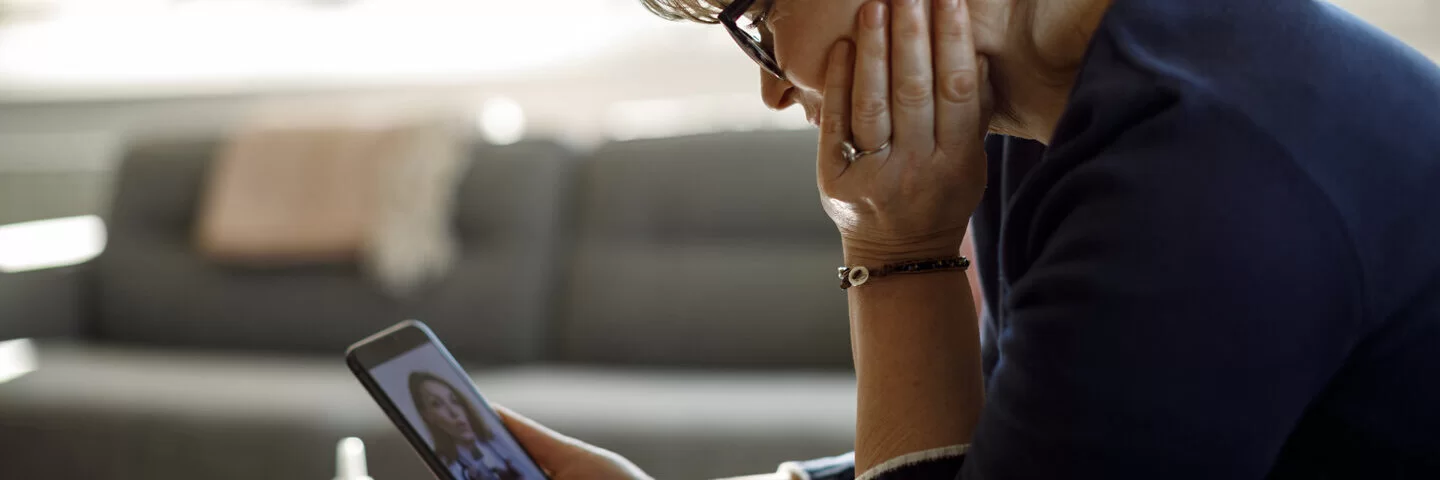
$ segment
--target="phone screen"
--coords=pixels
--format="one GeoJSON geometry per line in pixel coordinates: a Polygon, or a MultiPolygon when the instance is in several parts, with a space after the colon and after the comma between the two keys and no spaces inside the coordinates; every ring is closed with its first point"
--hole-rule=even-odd
{"type": "MultiPolygon", "coordinates": [[[[496,414],[488,407],[470,379],[422,326],[412,325],[406,328],[420,330],[428,341],[395,344],[381,359],[369,354],[373,362],[352,363],[352,368],[363,368],[372,385],[372,394],[377,387],[385,398],[380,400],[397,423],[403,420],[410,430],[411,442],[423,441],[431,456],[432,470],[444,467],[436,476],[456,480],[543,480],[547,478],[505,428],[496,414]]],[[[351,350],[366,348],[364,343],[351,350]]],[[[383,337],[373,342],[386,342],[383,337]]]]}

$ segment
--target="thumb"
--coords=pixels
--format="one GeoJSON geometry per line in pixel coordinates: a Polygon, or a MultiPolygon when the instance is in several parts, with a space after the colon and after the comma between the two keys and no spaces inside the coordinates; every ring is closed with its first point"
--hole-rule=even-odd
{"type": "Polygon", "coordinates": [[[577,458],[592,454],[583,442],[560,434],[506,408],[496,405],[492,405],[500,416],[506,427],[536,461],[544,468],[552,471],[562,469],[577,458]]]}

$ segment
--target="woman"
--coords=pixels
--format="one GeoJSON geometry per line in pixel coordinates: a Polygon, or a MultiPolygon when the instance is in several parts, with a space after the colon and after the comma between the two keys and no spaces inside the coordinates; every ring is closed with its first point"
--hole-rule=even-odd
{"type": "Polygon", "coordinates": [[[491,442],[494,437],[491,428],[475,410],[473,406],[454,386],[435,375],[424,372],[414,372],[409,377],[409,390],[423,423],[431,436],[431,444],[440,460],[446,465],[455,480],[518,480],[522,477],[509,460],[492,449],[491,442]]]}
{"type": "MultiPolygon", "coordinates": [[[[877,479],[1151,479],[1440,478],[1440,194],[1440,70],[1419,54],[1324,2],[1290,0],[641,0],[664,17],[722,23],[762,69],[762,96],[772,108],[801,105],[820,127],[818,181],[825,208],[838,227],[845,254],[859,402],[854,471],[877,479]],[[979,337],[963,267],[955,251],[968,232],[975,236],[987,315],[979,337]]],[[[516,419],[511,421],[542,464],[568,478],[634,478],[634,467],[516,419]]]]}

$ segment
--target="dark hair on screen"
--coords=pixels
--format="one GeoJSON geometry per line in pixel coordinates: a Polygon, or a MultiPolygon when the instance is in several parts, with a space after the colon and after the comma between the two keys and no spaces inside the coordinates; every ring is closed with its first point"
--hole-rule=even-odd
{"type": "Polygon", "coordinates": [[[712,24],[718,23],[718,14],[731,2],[728,0],[639,0],[651,12],[667,20],[682,21],[692,21],[701,23],[712,24]]]}
{"type": "Polygon", "coordinates": [[[447,463],[459,459],[458,448],[454,441],[424,415],[424,407],[421,403],[424,382],[433,382],[443,385],[462,403],[467,420],[480,442],[488,442],[493,438],[493,434],[483,417],[479,415],[469,398],[461,393],[456,387],[447,381],[431,373],[417,371],[410,374],[408,381],[409,390],[417,412],[420,412],[422,421],[430,432],[435,451],[439,457],[447,463]]]}

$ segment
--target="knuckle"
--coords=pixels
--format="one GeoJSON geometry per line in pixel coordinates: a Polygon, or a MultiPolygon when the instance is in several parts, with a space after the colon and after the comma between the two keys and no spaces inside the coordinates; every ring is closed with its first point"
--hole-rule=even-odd
{"type": "Polygon", "coordinates": [[[960,11],[942,11],[935,14],[939,17],[935,23],[936,36],[948,40],[956,40],[965,38],[970,28],[968,20],[960,11]]]}
{"type": "Polygon", "coordinates": [[[962,41],[968,38],[966,30],[957,24],[947,22],[937,26],[935,36],[942,41],[937,43],[940,45],[958,45],[962,41]]]}
{"type": "Polygon", "coordinates": [[[888,46],[884,37],[879,35],[867,35],[857,39],[856,45],[857,53],[857,61],[861,63],[872,62],[878,60],[884,60],[888,53],[888,46]]]}
{"type": "Polygon", "coordinates": [[[829,135],[839,135],[848,134],[847,130],[846,121],[843,115],[832,113],[825,113],[821,120],[821,128],[823,133],[829,135]]]}
{"type": "Polygon", "coordinates": [[[853,106],[855,119],[858,121],[873,122],[878,122],[885,117],[888,111],[888,103],[887,99],[880,97],[871,95],[867,95],[856,99],[853,106]]]}
{"type": "Polygon", "coordinates": [[[976,101],[979,95],[979,83],[977,71],[970,69],[952,71],[943,76],[941,95],[945,101],[956,103],[968,103],[976,101]]]}
{"type": "Polygon", "coordinates": [[[926,36],[927,32],[925,26],[921,23],[910,20],[902,20],[893,25],[891,33],[899,39],[906,40],[916,40],[926,36]]]}
{"type": "Polygon", "coordinates": [[[923,76],[905,76],[897,79],[894,91],[894,96],[897,106],[912,108],[930,106],[933,100],[933,87],[931,79],[923,76]]]}

